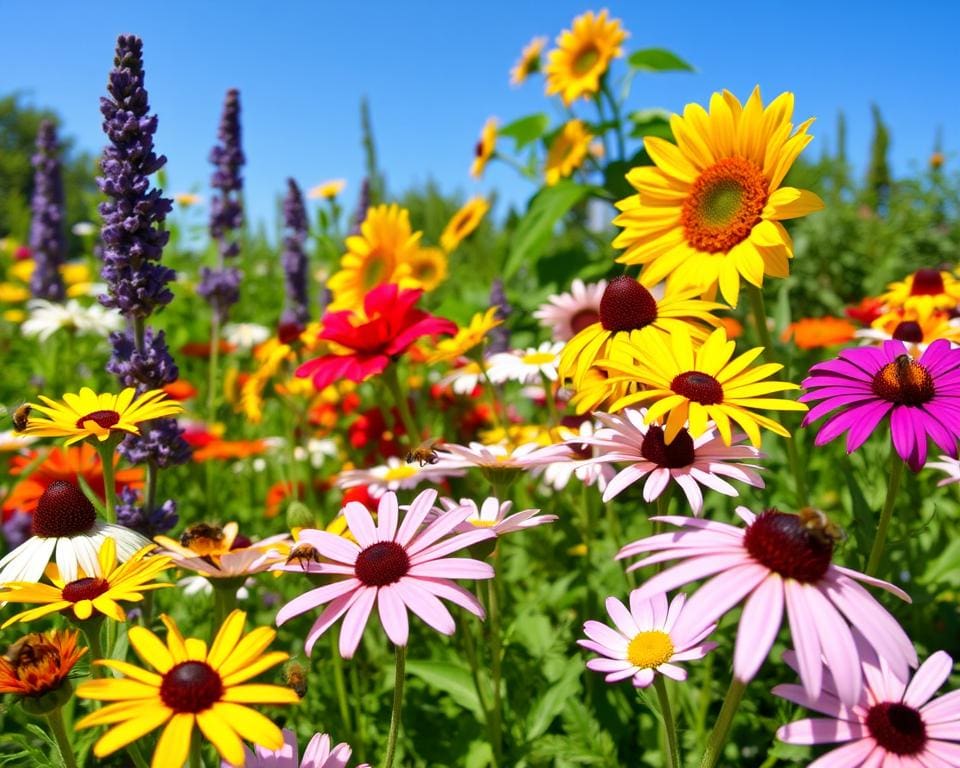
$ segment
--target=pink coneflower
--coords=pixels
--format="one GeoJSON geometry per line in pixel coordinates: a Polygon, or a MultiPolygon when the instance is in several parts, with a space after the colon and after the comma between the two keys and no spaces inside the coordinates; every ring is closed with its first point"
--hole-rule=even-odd
{"type": "Polygon", "coordinates": [[[450,635],[455,631],[454,619],[439,598],[453,602],[482,618],[485,613],[475,596],[455,583],[451,579],[486,579],[495,576],[490,565],[474,559],[447,556],[494,535],[488,528],[447,536],[471,514],[468,508],[451,511],[420,529],[437,496],[436,490],[428,490],[419,494],[410,505],[398,527],[398,504],[396,495],[389,491],[379,500],[376,525],[368,510],[361,503],[351,502],[342,509],[351,533],[358,543],[325,531],[308,529],[300,532],[299,543],[313,546],[322,562],[290,563],[282,569],[339,576],[343,578],[304,593],[281,608],[276,619],[279,625],[309,610],[326,605],[307,635],[305,649],[309,655],[318,638],[345,614],[339,640],[340,653],[345,659],[353,656],[375,602],[384,631],[394,645],[405,646],[408,638],[408,609],[439,632],[450,635]]]}
{"type": "Polygon", "coordinates": [[[728,447],[711,427],[695,440],[684,427],[669,445],[665,444],[662,426],[645,424],[646,409],[627,409],[617,414],[594,413],[594,417],[605,427],[583,442],[601,449],[599,457],[589,459],[588,463],[631,463],[608,482],[602,500],[608,502],[630,486],[646,477],[642,496],[648,504],[658,498],[667,488],[671,479],[682,489],[694,515],[700,516],[703,506],[701,485],[728,496],[738,496],[738,490],[723,478],[731,478],[763,489],[764,481],[755,470],[763,468],[758,465],[740,461],[764,458],[764,454],[752,446],[740,444],[746,437],[738,433],[733,435],[728,447]]]}
{"type": "Polygon", "coordinates": [[[347,470],[341,473],[336,481],[338,487],[346,489],[365,485],[373,498],[380,498],[385,492],[413,488],[422,483],[437,483],[449,477],[458,477],[465,474],[464,470],[438,465],[427,464],[421,467],[417,462],[408,463],[397,457],[389,457],[386,464],[364,469],[347,470]]]}
{"type": "Polygon", "coordinates": [[[589,669],[606,674],[605,682],[612,683],[631,678],[635,688],[646,688],[653,682],[656,672],[678,681],[685,681],[688,673],[675,663],[700,659],[717,646],[715,642],[702,642],[717,626],[713,624],[694,631],[677,629],[677,624],[684,611],[685,595],[678,595],[669,604],[663,592],[644,598],[638,589],[630,594],[630,610],[616,597],[608,597],[605,604],[616,629],[596,621],[586,621],[582,630],[590,639],[577,641],[579,645],[600,654],[604,658],[593,658],[586,663],[589,669]]]}
{"type": "MultiPolygon", "coordinates": [[[[596,430],[593,422],[586,418],[579,426],[576,433],[566,437],[562,445],[566,446],[568,452],[541,469],[537,468],[534,473],[542,472],[543,481],[554,490],[563,490],[574,475],[585,485],[590,486],[596,485],[602,494],[607,484],[616,474],[613,468],[602,463],[596,463],[590,460],[599,456],[601,451],[593,445],[587,443],[586,439],[594,436],[596,430]]],[[[569,428],[561,427],[565,432],[569,432],[569,428]]]]}
{"type": "Polygon", "coordinates": [[[580,331],[600,320],[600,303],[608,281],[602,280],[596,283],[586,284],[578,278],[572,282],[570,292],[550,295],[546,303],[540,306],[533,314],[544,327],[551,328],[555,340],[564,342],[568,341],[580,331]]]}
{"type": "MultiPolygon", "coordinates": [[[[345,768],[352,754],[352,748],[344,742],[331,747],[331,738],[325,733],[318,733],[313,736],[304,751],[302,764],[300,760],[296,734],[288,729],[283,729],[284,745],[278,750],[270,750],[256,744],[253,752],[245,746],[244,751],[245,760],[243,768],[345,768]]],[[[222,760],[221,768],[232,768],[232,764],[222,760]]],[[[355,766],[357,768],[371,768],[367,763],[355,766]]]]}
{"type": "Polygon", "coordinates": [[[548,464],[570,453],[564,444],[541,445],[533,442],[517,446],[513,446],[502,443],[486,445],[476,442],[470,442],[467,446],[451,443],[445,443],[436,452],[440,461],[434,467],[453,468],[479,467],[477,468],[527,470],[548,464]]]}
{"type": "Polygon", "coordinates": [[[857,701],[862,687],[857,649],[847,622],[862,629],[866,639],[898,674],[905,677],[917,661],[916,652],[901,626],[857,581],[880,587],[909,602],[909,597],[894,585],[831,563],[835,543],[823,514],[808,508],[798,516],[770,509],[758,515],[741,506],[735,511],[748,524],[745,529],[723,523],[677,516],[657,516],[650,519],[681,527],[681,531],[648,537],[624,546],[617,559],[644,553],[654,553],[631,566],[630,570],[651,564],[680,559],[685,560],[648,579],[640,589],[643,597],[669,591],[699,579],[713,577],[692,595],[677,630],[688,631],[714,622],[745,598],[735,646],[734,676],[742,682],[750,681],[763,663],[781,627],[784,607],[799,656],[801,678],[808,693],[814,699],[821,691],[824,658],[835,679],[841,699],[849,705],[857,701]]]}
{"type": "MultiPolygon", "coordinates": [[[[775,686],[773,693],[794,703],[828,716],[796,721],[780,728],[776,736],[784,742],[803,745],[846,743],[811,763],[808,768],[947,768],[960,764],[960,695],[955,691],[931,701],[932,697],[949,676],[953,666],[953,659],[942,650],[932,654],[918,669],[911,680],[894,675],[885,662],[880,661],[860,635],[854,633],[863,665],[864,687],[858,700],[851,706],[840,701],[833,678],[827,673],[820,697],[810,697],[803,687],[791,684],[775,686]]],[[[783,657],[795,670],[798,666],[795,655],[789,651],[783,657]]]]}
{"type": "Polygon", "coordinates": [[[889,418],[892,441],[897,454],[916,472],[926,461],[928,436],[950,457],[957,458],[957,443],[960,433],[960,350],[944,339],[933,341],[918,359],[911,356],[902,341],[886,341],[880,348],[864,347],[844,350],[837,359],[814,365],[802,385],[806,392],[798,399],[803,402],[821,401],[809,411],[803,422],[804,427],[832,411],[839,410],[822,425],[815,441],[819,447],[847,431],[846,449],[849,454],[860,447],[884,419],[889,418]]]}
{"type": "Polygon", "coordinates": [[[443,498],[439,501],[444,509],[435,509],[435,517],[438,518],[453,511],[467,509],[469,513],[462,523],[455,528],[455,532],[466,532],[476,529],[485,529],[491,531],[497,537],[510,533],[552,522],[558,519],[556,515],[539,515],[540,509],[529,509],[509,515],[512,505],[511,501],[500,502],[496,497],[487,497],[478,508],[475,500],[464,498],[457,501],[450,498],[443,498]]]}

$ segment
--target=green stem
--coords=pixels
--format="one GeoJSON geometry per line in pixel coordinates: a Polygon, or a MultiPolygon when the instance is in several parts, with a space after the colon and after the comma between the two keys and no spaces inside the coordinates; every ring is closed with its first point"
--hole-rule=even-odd
{"type": "Polygon", "coordinates": [[[485,362],[481,352],[475,358],[479,368],[481,378],[484,383],[484,390],[489,400],[495,427],[499,430],[504,431],[504,436],[506,436],[500,416],[500,410],[495,388],[488,376],[485,362]]]}
{"type": "MultiPolygon", "coordinates": [[[[488,737],[493,744],[494,739],[493,724],[490,709],[487,702],[487,698],[480,680],[479,664],[476,646],[473,636],[473,625],[471,621],[470,626],[465,626],[462,633],[466,653],[471,670],[471,675],[488,732],[488,737]]],[[[496,756],[492,756],[492,768],[498,768],[499,764],[496,756]]]]}
{"type": "Polygon", "coordinates": [[[80,626],[88,645],[89,651],[90,671],[92,678],[100,677],[104,675],[105,668],[93,664],[93,660],[104,659],[108,657],[103,653],[103,648],[100,639],[100,632],[103,622],[103,617],[94,618],[89,619],[80,623],[80,626]]]}
{"type": "Polygon", "coordinates": [[[137,743],[133,742],[128,746],[126,751],[130,756],[136,768],[149,768],[149,764],[143,756],[137,743]]]}
{"type": "Polygon", "coordinates": [[[890,522],[903,474],[905,463],[891,450],[891,461],[892,465],[889,477],[887,492],[866,568],[866,574],[872,576],[876,575],[880,567],[886,539],[890,522]]]}
{"type": "Polygon", "coordinates": [[[66,768],[77,768],[77,764],[74,756],[73,749],[67,734],[62,713],[62,709],[59,707],[45,715],[56,740],[66,768]]]}
{"type": "Polygon", "coordinates": [[[156,503],[158,472],[158,465],[153,461],[148,461],[146,471],[146,478],[144,494],[144,509],[146,514],[151,514],[155,509],[156,503]]]}
{"type": "Polygon", "coordinates": [[[537,181],[535,173],[528,168],[520,164],[517,160],[510,156],[495,152],[490,159],[498,159],[511,167],[524,177],[533,181],[537,181]]]}
{"type": "Polygon", "coordinates": [[[111,438],[103,442],[97,442],[96,446],[101,462],[104,487],[105,514],[106,522],[111,523],[116,523],[116,515],[115,511],[116,501],[114,455],[116,441],[111,438]]]}
{"type": "MultiPolygon", "coordinates": [[[[502,626],[498,595],[498,585],[497,578],[487,580],[488,598],[488,609],[490,621],[491,643],[491,666],[493,689],[493,700],[491,712],[493,744],[492,744],[494,761],[499,765],[502,761],[502,709],[503,705],[501,688],[502,672],[502,626]]],[[[494,572],[500,571],[500,552],[501,548],[498,544],[494,552],[494,572]]]]}
{"type": "Polygon", "coordinates": [[[414,448],[421,439],[421,432],[409,408],[409,403],[400,383],[396,364],[389,364],[383,373],[383,379],[395,402],[407,433],[407,440],[409,448],[414,448]]]}
{"type": "Polygon", "coordinates": [[[334,670],[334,679],[340,713],[348,743],[352,743],[353,726],[351,719],[343,669],[343,662],[338,650],[338,639],[336,633],[329,633],[334,670]]]}
{"type": "Polygon", "coordinates": [[[662,675],[656,674],[654,678],[654,686],[659,702],[666,740],[666,763],[671,768],[680,768],[680,757],[678,747],[676,726],[673,716],[667,689],[662,675]]]}
{"type": "Polygon", "coordinates": [[[242,582],[242,577],[224,579],[213,579],[214,605],[214,621],[211,631],[211,638],[214,637],[226,618],[237,605],[236,592],[242,582]]]}
{"type": "Polygon", "coordinates": [[[545,400],[547,407],[550,423],[553,426],[557,426],[560,422],[560,418],[557,409],[553,389],[553,382],[541,371],[541,378],[543,383],[545,400]]]}
{"type": "Polygon", "coordinates": [[[403,696],[406,646],[395,646],[396,658],[394,695],[387,749],[385,760],[385,768],[392,768],[396,749],[396,745],[400,727],[403,696]]]}
{"type": "Polygon", "coordinates": [[[734,677],[724,699],[720,713],[710,734],[701,763],[699,768],[715,768],[722,754],[734,718],[746,689],[747,684],[734,677]]]}
{"type": "Polygon", "coordinates": [[[618,160],[624,160],[626,155],[625,148],[625,141],[620,106],[610,88],[605,76],[602,81],[602,92],[606,95],[611,107],[613,118],[616,125],[616,132],[618,155],[618,160]]]}
{"type": "Polygon", "coordinates": [[[220,325],[216,310],[214,310],[211,322],[211,342],[208,372],[208,401],[207,405],[208,415],[208,423],[212,425],[216,420],[218,376],[220,337],[220,325]]]}
{"type": "Polygon", "coordinates": [[[200,734],[198,729],[194,728],[191,737],[191,745],[189,755],[189,768],[203,768],[200,734]]]}
{"type": "Polygon", "coordinates": [[[350,688],[351,696],[354,706],[353,714],[355,746],[357,760],[361,759],[365,753],[364,732],[365,728],[364,715],[362,707],[362,693],[359,678],[357,671],[357,666],[354,664],[350,666],[350,688]]]}

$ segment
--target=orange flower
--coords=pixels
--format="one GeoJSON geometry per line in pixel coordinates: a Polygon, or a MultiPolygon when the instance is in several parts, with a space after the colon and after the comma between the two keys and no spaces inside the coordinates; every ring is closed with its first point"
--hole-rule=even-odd
{"type": "MultiPolygon", "coordinates": [[[[188,357],[210,358],[212,346],[209,341],[202,341],[200,342],[189,342],[183,345],[180,349],[181,354],[188,357]]],[[[233,345],[225,341],[221,340],[218,346],[220,354],[228,354],[237,348],[233,345]]]]}
{"type": "Polygon", "coordinates": [[[743,332],[743,326],[736,318],[727,316],[719,318],[721,326],[726,330],[728,340],[729,339],[735,339],[740,337],[743,332]]]}
{"type": "Polygon", "coordinates": [[[173,382],[162,387],[163,391],[172,399],[180,401],[184,401],[196,396],[198,390],[189,382],[182,379],[178,379],[173,382]]]}
{"type": "Polygon", "coordinates": [[[233,441],[214,439],[194,451],[193,456],[194,461],[199,462],[210,460],[223,460],[240,459],[260,454],[266,451],[268,447],[267,443],[262,439],[233,441]]]}
{"type": "Polygon", "coordinates": [[[844,312],[848,317],[861,323],[867,327],[884,312],[885,306],[882,299],[873,297],[864,297],[858,305],[846,308],[844,312]]]}
{"type": "Polygon", "coordinates": [[[282,481],[272,485],[268,490],[266,500],[265,516],[269,518],[273,518],[279,515],[282,510],[286,507],[286,502],[290,500],[299,500],[303,498],[304,494],[304,488],[303,483],[298,483],[294,484],[282,481]]]}
{"type": "Polygon", "coordinates": [[[806,350],[838,345],[853,340],[856,327],[845,319],[826,316],[819,318],[805,318],[790,324],[782,335],[782,339],[786,341],[792,336],[797,347],[806,350]]]}
{"type": "Polygon", "coordinates": [[[39,697],[60,688],[78,659],[86,652],[86,648],[77,648],[78,631],[51,630],[45,633],[31,633],[22,637],[9,648],[4,656],[0,658],[0,693],[12,693],[22,696],[39,697]]]}

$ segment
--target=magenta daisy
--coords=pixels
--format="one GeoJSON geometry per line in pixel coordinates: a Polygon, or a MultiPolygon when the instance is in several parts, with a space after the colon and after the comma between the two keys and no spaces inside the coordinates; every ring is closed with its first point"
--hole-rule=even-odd
{"type": "Polygon", "coordinates": [[[565,342],[586,328],[600,321],[600,303],[607,286],[606,279],[588,285],[578,278],[573,281],[569,292],[550,295],[545,303],[540,306],[533,314],[543,326],[551,329],[554,340],[565,342]]]}
{"type": "MultiPolygon", "coordinates": [[[[302,762],[300,762],[297,738],[294,732],[286,728],[282,730],[285,744],[278,750],[270,750],[256,744],[254,752],[244,746],[245,768],[346,768],[352,753],[351,747],[343,742],[331,747],[332,739],[325,733],[318,733],[313,736],[305,749],[302,762]]],[[[234,768],[231,763],[222,760],[220,768],[234,768]]],[[[367,763],[356,765],[356,768],[371,768],[367,763]]]]}
{"type": "Polygon", "coordinates": [[[684,611],[685,595],[678,595],[669,604],[663,592],[644,598],[638,590],[632,590],[629,610],[616,597],[608,597],[605,604],[616,629],[596,621],[586,621],[583,630],[589,639],[576,641],[580,645],[602,656],[586,662],[589,669],[606,674],[605,679],[609,684],[630,678],[636,688],[645,688],[652,685],[656,672],[677,681],[685,681],[688,673],[676,663],[701,659],[717,646],[715,642],[702,642],[716,627],[715,623],[693,631],[689,629],[680,632],[676,626],[684,611]]]}
{"type": "Polygon", "coordinates": [[[471,514],[469,508],[454,510],[423,526],[437,496],[436,490],[428,490],[419,494],[410,505],[398,527],[399,509],[396,494],[387,491],[379,501],[376,524],[367,508],[358,502],[349,502],[343,510],[350,531],[357,543],[325,531],[310,529],[299,532],[299,543],[314,546],[321,562],[289,563],[281,569],[339,576],[337,580],[302,594],[281,608],[276,619],[278,625],[312,609],[326,606],[308,633],[304,647],[309,655],[318,638],[343,615],[339,643],[340,653],[345,659],[353,656],[374,605],[387,636],[396,646],[405,646],[408,638],[408,609],[439,632],[449,635],[455,631],[454,619],[439,598],[451,601],[482,618],[484,611],[475,596],[455,583],[452,579],[488,579],[495,575],[490,565],[474,559],[447,556],[494,535],[488,528],[447,536],[471,514]]]}
{"type": "Polygon", "coordinates": [[[746,437],[738,433],[732,435],[731,445],[726,445],[712,427],[695,439],[682,427],[672,442],[666,445],[662,426],[645,424],[646,409],[627,409],[617,414],[594,413],[594,417],[605,427],[583,442],[600,449],[598,456],[586,463],[630,463],[607,484],[602,500],[607,503],[630,486],[646,478],[643,489],[643,498],[648,503],[654,501],[665,491],[672,480],[682,489],[694,515],[699,516],[704,508],[700,485],[728,496],[738,496],[738,490],[723,478],[730,478],[758,488],[764,488],[764,482],[756,470],[763,468],[758,465],[741,461],[752,461],[766,457],[757,448],[740,444],[746,437]]]}
{"type": "MultiPolygon", "coordinates": [[[[894,675],[886,663],[880,660],[856,632],[859,653],[863,662],[864,687],[858,700],[850,707],[841,701],[831,675],[825,675],[823,689],[819,697],[810,697],[803,687],[790,684],[775,686],[773,693],[794,703],[828,716],[795,721],[780,728],[776,736],[786,743],[806,745],[845,743],[809,764],[809,768],[949,768],[960,764],[960,694],[956,690],[936,699],[931,698],[948,678],[953,668],[953,659],[941,650],[927,658],[910,680],[894,675]]],[[[797,670],[796,655],[788,651],[783,658],[797,670]]]]}
{"type": "Polygon", "coordinates": [[[834,541],[823,522],[822,514],[809,509],[797,516],[772,509],[757,515],[742,506],[736,509],[747,528],[694,518],[664,515],[650,519],[680,527],[681,531],[647,537],[622,547],[617,559],[652,552],[629,569],[672,560],[684,560],[647,580],[639,590],[645,599],[704,578],[712,577],[692,595],[676,628],[686,633],[714,622],[745,599],[735,645],[734,676],[743,683],[753,678],[765,659],[781,627],[784,608],[800,661],[800,673],[806,691],[814,699],[821,691],[824,663],[832,671],[839,697],[849,705],[857,701],[861,691],[860,659],[848,622],[864,631],[865,638],[901,677],[918,662],[913,645],[896,620],[858,582],[880,587],[909,602],[908,595],[893,585],[832,563],[834,541]]]}
{"type": "Polygon", "coordinates": [[[913,358],[902,341],[886,341],[880,348],[864,347],[843,350],[839,358],[814,365],[802,385],[806,392],[798,399],[803,402],[818,402],[803,419],[804,426],[833,411],[838,411],[821,426],[814,444],[821,446],[847,431],[846,448],[848,454],[858,449],[884,419],[888,418],[894,450],[913,471],[919,471],[926,461],[929,436],[944,453],[956,459],[960,421],[960,348],[953,348],[949,341],[941,339],[931,343],[919,358],[913,358]]]}
{"type": "Polygon", "coordinates": [[[509,515],[513,503],[509,501],[500,502],[496,497],[487,497],[478,508],[475,500],[464,498],[457,501],[446,497],[440,500],[443,509],[436,509],[434,514],[437,518],[456,510],[468,510],[469,514],[455,530],[459,532],[466,532],[476,529],[485,529],[491,531],[498,537],[502,535],[553,522],[558,519],[556,515],[539,515],[540,509],[528,509],[509,515]]]}

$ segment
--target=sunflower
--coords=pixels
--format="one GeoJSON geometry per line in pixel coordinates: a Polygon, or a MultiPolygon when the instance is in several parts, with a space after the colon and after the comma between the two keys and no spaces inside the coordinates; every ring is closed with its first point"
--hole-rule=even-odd
{"type": "Polygon", "coordinates": [[[414,232],[410,226],[409,212],[396,204],[371,207],[361,227],[360,235],[346,237],[347,252],[342,256],[339,271],[330,277],[327,284],[333,295],[333,300],[328,309],[335,311],[355,308],[362,305],[364,295],[377,286],[387,283],[398,283],[409,274],[408,263],[418,250],[421,232],[414,232]]]}
{"type": "Polygon", "coordinates": [[[541,54],[547,42],[547,37],[534,37],[523,49],[520,58],[510,72],[510,84],[514,86],[520,85],[532,74],[540,70],[541,62],[541,54]]]}
{"type": "Polygon", "coordinates": [[[783,278],[789,275],[788,259],[793,257],[792,241],[780,220],[800,217],[824,207],[818,195],[805,190],[781,186],[786,173],[812,137],[807,134],[812,118],[792,130],[793,94],[783,93],[764,109],[758,87],[743,106],[729,91],[712,95],[709,114],[698,104],[688,104],[683,115],[670,118],[677,145],[656,137],[646,137],[643,144],[656,165],[634,168],[626,177],[638,193],[617,203],[621,213],[613,221],[624,229],[614,241],[614,247],[627,249],[617,260],[624,264],[644,264],[640,279],[649,287],[668,277],[678,287],[695,286],[707,295],[714,295],[717,286],[728,305],[737,305],[741,276],[754,286],[761,286],[765,274],[783,278]]]}
{"type": "Polygon", "coordinates": [[[495,306],[489,308],[486,312],[474,314],[468,326],[459,328],[455,336],[437,341],[433,350],[427,354],[426,362],[431,364],[442,361],[451,361],[463,356],[470,350],[483,342],[489,332],[504,322],[496,317],[499,307],[495,306]]]}
{"type": "Polygon", "coordinates": [[[432,291],[446,279],[448,272],[448,263],[446,253],[438,248],[429,247],[418,249],[405,264],[409,269],[409,275],[404,281],[404,287],[418,288],[426,292],[432,291]]]}
{"type": "Polygon", "coordinates": [[[559,94],[567,107],[578,98],[590,98],[600,90],[602,77],[606,72],[612,59],[623,56],[622,44],[628,35],[618,19],[609,19],[607,9],[597,14],[589,11],[574,19],[571,30],[564,30],[556,40],[557,48],[549,52],[545,70],[547,95],[559,94]]]}
{"type": "Polygon", "coordinates": [[[619,360],[599,360],[598,365],[616,375],[611,378],[638,382],[647,388],[622,397],[613,404],[613,410],[651,400],[646,417],[647,424],[666,416],[664,442],[670,444],[689,419],[687,430],[694,439],[707,432],[709,419],[714,422],[725,444],[732,444],[731,420],[741,427],[756,448],[761,444],[759,426],[785,437],[790,437],[789,431],[770,418],[754,413],[750,409],[807,411],[807,406],[798,402],[766,397],[771,393],[799,389],[798,385],[787,382],[762,381],[783,368],[782,364],[770,363],[751,368],[750,364],[764,352],[760,346],[732,359],[736,343],[728,340],[724,328],[714,330],[699,349],[694,349],[694,340],[686,328],[680,327],[665,335],[651,335],[640,345],[631,340],[620,343],[629,350],[636,362],[626,364],[619,360]]]}
{"type": "Polygon", "coordinates": [[[40,396],[43,405],[31,403],[31,409],[39,412],[48,418],[30,417],[24,433],[37,436],[67,437],[66,446],[88,438],[95,438],[101,442],[118,433],[140,434],[137,424],[158,418],[177,415],[183,411],[181,404],[169,399],[163,390],[149,390],[137,398],[135,388],[124,389],[119,395],[95,393],[91,388],[83,387],[78,394],[68,393],[64,394],[62,403],[40,396]]]}
{"type": "Polygon", "coordinates": [[[17,614],[2,624],[4,629],[16,622],[29,622],[49,614],[70,609],[75,619],[88,620],[95,612],[121,622],[126,620],[126,614],[118,601],[138,601],[143,599],[141,592],[174,586],[168,583],[152,582],[155,577],[171,566],[171,558],[162,556],[147,556],[157,547],[152,544],[139,550],[127,561],[118,565],[114,539],[106,538],[101,545],[97,557],[102,575],[87,575],[81,570],[76,579],[67,583],[61,578],[55,565],[49,565],[46,571],[54,585],[26,582],[9,582],[4,585],[0,597],[5,602],[36,604],[40,605],[17,614]]]}
{"type": "Polygon", "coordinates": [[[448,253],[456,249],[461,242],[476,229],[490,208],[489,202],[485,198],[478,196],[467,201],[453,216],[445,228],[440,238],[443,249],[448,253]]]}
{"type": "Polygon", "coordinates": [[[545,181],[548,186],[556,185],[562,178],[570,177],[573,172],[581,166],[587,156],[591,141],[593,137],[588,131],[584,122],[576,118],[567,122],[554,138],[549,147],[544,167],[545,181]]]}
{"type": "Polygon", "coordinates": [[[78,697],[111,703],[76,722],[77,729],[101,725],[115,726],[102,735],[92,749],[95,756],[102,759],[165,724],[154,753],[152,767],[181,766],[186,762],[195,723],[227,763],[244,765],[243,739],[276,751],[284,744],[281,731],[273,722],[244,704],[294,704],[300,700],[294,691],[283,686],[245,683],[266,670],[289,659],[285,652],[263,653],[277,635],[272,628],[260,627],[243,637],[245,613],[236,609],[225,619],[209,649],[201,639],[184,639],[173,620],[164,614],[161,619],[168,629],[166,644],[147,628],[136,626],[129,628],[128,640],[142,661],[156,672],[126,662],[105,659],[94,662],[120,673],[125,677],[95,679],[82,683],[77,690],[78,697]]]}
{"type": "Polygon", "coordinates": [[[475,178],[481,177],[487,164],[494,154],[496,145],[497,131],[497,122],[496,118],[490,117],[485,123],[482,129],[480,138],[477,142],[475,146],[474,158],[470,170],[470,175],[475,178]]]}

